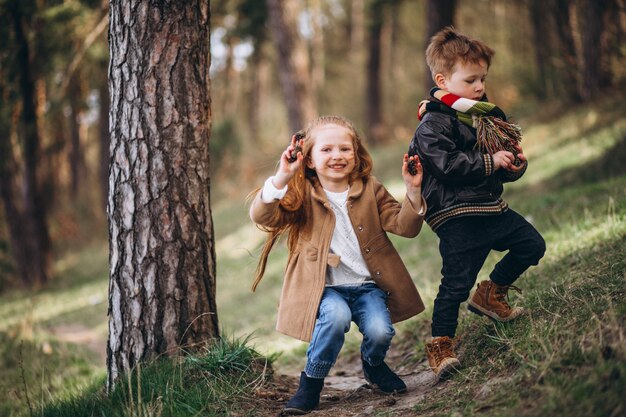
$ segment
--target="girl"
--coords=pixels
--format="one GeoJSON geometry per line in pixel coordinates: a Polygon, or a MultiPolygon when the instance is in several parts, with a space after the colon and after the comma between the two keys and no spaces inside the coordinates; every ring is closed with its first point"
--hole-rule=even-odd
{"type": "Polygon", "coordinates": [[[278,170],[256,194],[250,209],[251,219],[269,233],[258,267],[253,289],[257,286],[264,272],[269,252],[279,236],[287,232],[289,254],[277,319],[277,330],[293,337],[309,342],[306,367],[301,374],[299,389],[283,410],[283,414],[305,414],[317,406],[325,378],[336,360],[352,320],[356,323],[363,336],[361,355],[365,380],[385,393],[404,392],[407,386],[383,361],[395,332],[391,323],[407,319],[423,311],[424,306],[407,270],[385,232],[389,232],[406,237],[414,237],[420,232],[426,207],[421,195],[422,168],[417,157],[403,156],[402,174],[407,190],[405,202],[400,205],[371,174],[372,160],[352,124],[339,116],[324,116],[313,121],[304,131],[304,140],[293,137],[290,146],[282,153],[278,170]],[[408,168],[410,162],[415,165],[416,175],[410,175],[408,168]]]}

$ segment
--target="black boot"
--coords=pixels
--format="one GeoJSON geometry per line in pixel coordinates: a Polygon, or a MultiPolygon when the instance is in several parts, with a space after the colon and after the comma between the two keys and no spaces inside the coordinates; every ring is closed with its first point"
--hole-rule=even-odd
{"type": "Polygon", "coordinates": [[[403,393],[407,391],[406,385],[383,361],[380,365],[374,366],[370,365],[367,361],[362,358],[363,370],[366,381],[377,388],[384,393],[388,394],[397,393],[403,393]]]}
{"type": "Polygon", "coordinates": [[[324,384],[324,379],[310,378],[306,376],[305,372],[301,372],[300,384],[296,393],[288,402],[282,411],[280,415],[302,415],[308,413],[318,406],[322,389],[324,384]]]}

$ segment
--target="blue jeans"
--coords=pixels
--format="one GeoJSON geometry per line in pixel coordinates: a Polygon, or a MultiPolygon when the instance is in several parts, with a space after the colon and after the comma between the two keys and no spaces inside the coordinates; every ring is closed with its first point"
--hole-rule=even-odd
{"type": "Polygon", "coordinates": [[[432,324],[432,337],[445,336],[454,337],[458,322],[458,313],[460,304],[468,299],[470,292],[474,285],[478,274],[491,250],[509,251],[495,266],[490,275],[490,280],[499,285],[506,286],[515,282],[519,276],[531,266],[538,264],[546,249],[544,240],[537,230],[520,215],[510,209],[500,215],[488,216],[469,216],[449,220],[438,228],[437,233],[440,239],[439,247],[442,258],[442,279],[434,305],[432,324]]]}
{"type": "Polygon", "coordinates": [[[386,303],[386,293],[373,283],[369,283],[359,286],[348,286],[326,287],[322,297],[312,338],[307,351],[307,363],[304,371],[309,378],[325,378],[334,364],[344,343],[346,332],[350,329],[351,321],[355,322],[363,336],[361,351],[363,359],[373,366],[380,365],[383,361],[395,333],[386,303]]]}

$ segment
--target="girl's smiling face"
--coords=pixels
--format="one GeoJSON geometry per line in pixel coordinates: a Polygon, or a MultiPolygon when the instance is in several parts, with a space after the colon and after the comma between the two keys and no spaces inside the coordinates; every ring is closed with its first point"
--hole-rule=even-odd
{"type": "Polygon", "coordinates": [[[315,170],[318,178],[324,189],[333,192],[342,192],[348,189],[349,183],[350,175],[355,168],[356,161],[354,144],[350,132],[347,128],[334,124],[329,124],[317,127],[311,132],[311,136],[314,141],[307,163],[307,167],[315,170]]]}

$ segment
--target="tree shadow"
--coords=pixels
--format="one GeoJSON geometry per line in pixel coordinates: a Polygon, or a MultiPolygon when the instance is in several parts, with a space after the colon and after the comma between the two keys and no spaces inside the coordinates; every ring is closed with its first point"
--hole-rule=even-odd
{"type": "Polygon", "coordinates": [[[584,185],[620,177],[626,175],[626,135],[620,139],[600,157],[585,164],[565,169],[561,171],[549,180],[542,182],[541,189],[558,190],[565,188],[584,185]]]}

